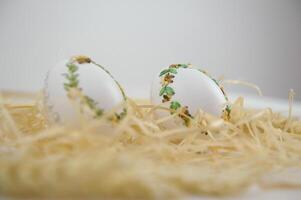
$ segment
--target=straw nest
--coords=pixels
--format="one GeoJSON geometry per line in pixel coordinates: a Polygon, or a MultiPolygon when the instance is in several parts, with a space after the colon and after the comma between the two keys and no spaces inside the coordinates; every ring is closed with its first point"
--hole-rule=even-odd
{"type": "Polygon", "coordinates": [[[27,101],[17,101],[25,96],[21,94],[3,94],[0,100],[0,194],[19,197],[78,198],[131,199],[163,199],[192,195],[206,194],[211,195],[227,195],[241,192],[249,186],[255,184],[266,188],[273,187],[300,187],[300,182],[291,179],[287,180],[268,181],[265,177],[269,174],[277,175],[287,169],[299,169],[301,165],[301,122],[289,115],[284,117],[270,109],[257,110],[244,108],[244,98],[239,98],[233,103],[230,119],[226,121],[220,118],[212,116],[200,110],[192,120],[188,127],[179,123],[178,127],[170,129],[164,129],[159,125],[177,117],[178,112],[166,118],[156,119],[153,113],[163,107],[134,101],[129,98],[125,105],[128,114],[120,121],[111,120],[110,116],[113,111],[105,113],[100,119],[90,120],[83,119],[76,127],[47,123],[39,95],[26,96],[27,101]]]}

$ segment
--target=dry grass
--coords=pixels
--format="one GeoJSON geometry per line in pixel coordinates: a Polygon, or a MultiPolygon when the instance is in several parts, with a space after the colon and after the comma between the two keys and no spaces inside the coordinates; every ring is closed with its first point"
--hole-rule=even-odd
{"type": "Polygon", "coordinates": [[[4,95],[0,102],[0,194],[19,197],[70,198],[93,198],[162,199],[201,194],[218,195],[227,195],[241,192],[253,183],[268,187],[273,186],[300,187],[300,182],[293,181],[289,182],[281,180],[276,183],[267,181],[262,178],[269,174],[278,174],[282,171],[293,167],[297,169],[301,168],[301,122],[291,117],[283,117],[269,109],[261,110],[244,109],[243,98],[238,98],[232,107],[231,118],[228,122],[199,111],[192,121],[190,127],[186,127],[180,123],[173,129],[167,130],[162,128],[159,123],[174,120],[175,116],[159,120],[154,117],[154,113],[161,106],[142,105],[129,99],[126,105],[128,112],[127,116],[120,122],[113,122],[108,120],[110,112],[98,120],[83,121],[78,127],[72,127],[48,124],[42,111],[43,107],[38,97],[30,97],[32,101],[21,103],[17,101],[21,95],[8,98],[4,95]]]}

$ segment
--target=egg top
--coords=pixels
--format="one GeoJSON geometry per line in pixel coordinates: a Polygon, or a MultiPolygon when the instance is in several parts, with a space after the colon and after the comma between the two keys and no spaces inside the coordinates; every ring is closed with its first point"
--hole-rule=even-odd
{"type": "Polygon", "coordinates": [[[76,122],[77,120],[78,111],[70,99],[72,95],[79,96],[80,105],[85,105],[95,117],[100,116],[104,111],[112,108],[123,102],[126,98],[122,89],[119,84],[108,71],[85,56],[78,57],[74,57],[68,60],[63,61],[59,63],[48,72],[45,82],[44,94],[45,103],[48,108],[49,116],[50,121],[60,122],[63,123],[76,122]]]}
{"type": "Polygon", "coordinates": [[[151,100],[153,104],[166,103],[172,111],[181,108],[186,115],[187,116],[193,117],[199,109],[216,116],[221,116],[225,108],[230,109],[226,104],[228,99],[223,90],[219,85],[216,80],[211,77],[203,71],[192,67],[188,65],[184,64],[175,64],[169,66],[169,68],[162,70],[159,76],[156,76],[154,80],[152,85],[151,96],[151,100]]]}

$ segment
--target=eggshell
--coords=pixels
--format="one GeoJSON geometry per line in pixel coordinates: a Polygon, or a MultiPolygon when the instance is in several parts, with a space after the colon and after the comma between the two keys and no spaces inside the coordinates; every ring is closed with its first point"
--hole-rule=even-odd
{"type": "MultiPolygon", "coordinates": [[[[195,68],[187,67],[189,68],[177,68],[175,74],[169,73],[175,77],[171,79],[173,82],[167,85],[174,90],[174,94],[171,97],[170,101],[165,102],[165,106],[169,108],[172,101],[177,101],[183,106],[187,106],[190,114],[194,116],[199,109],[201,109],[209,114],[217,116],[221,116],[226,103],[227,103],[226,97],[221,89],[217,83],[210,77],[201,71],[195,68]]],[[[153,82],[151,92],[151,102],[156,105],[161,104],[163,99],[163,95],[160,96],[160,92],[162,88],[162,84],[164,80],[164,76],[156,75],[153,82]]],[[[168,112],[161,111],[157,111],[157,116],[161,117],[166,116],[168,112]]]]}
{"type": "MultiPolygon", "coordinates": [[[[93,63],[74,63],[78,66],[77,75],[78,73],[79,86],[82,90],[82,93],[95,101],[100,109],[107,110],[112,108],[123,102],[125,99],[123,92],[119,85],[112,77],[108,72],[93,63]]],[[[68,69],[66,65],[71,60],[64,60],[56,65],[56,66],[49,70],[45,81],[44,94],[44,100],[45,104],[48,108],[49,116],[50,121],[53,121],[63,123],[75,123],[78,121],[76,108],[71,103],[70,98],[68,98],[66,89],[64,87],[64,83],[68,82],[64,74],[68,73],[68,69]]]]}

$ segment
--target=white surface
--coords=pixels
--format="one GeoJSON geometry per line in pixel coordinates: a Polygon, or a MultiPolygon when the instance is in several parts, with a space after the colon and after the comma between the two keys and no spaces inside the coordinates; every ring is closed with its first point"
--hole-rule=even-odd
{"type": "Polygon", "coordinates": [[[158,70],[173,63],[185,63],[189,62],[206,70],[216,77],[223,75],[228,79],[240,79],[256,83],[260,86],[265,94],[286,98],[287,93],[290,88],[296,89],[297,97],[301,100],[300,66],[301,62],[301,1],[295,0],[249,0],[245,1],[231,0],[185,0],[181,1],[169,0],[129,0],[125,1],[115,0],[53,0],[49,1],[31,0],[0,0],[0,88],[15,89],[37,90],[41,88],[45,74],[49,68],[59,61],[75,54],[86,54],[91,56],[94,60],[107,67],[125,88],[129,92],[138,85],[144,90],[149,91],[152,78],[158,70]]]}

